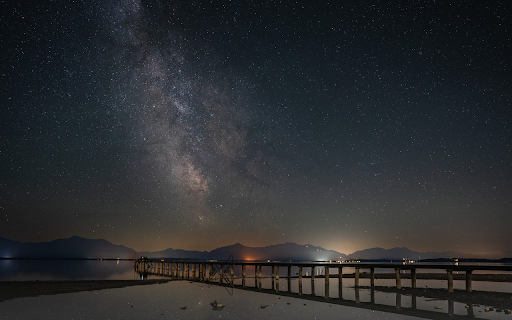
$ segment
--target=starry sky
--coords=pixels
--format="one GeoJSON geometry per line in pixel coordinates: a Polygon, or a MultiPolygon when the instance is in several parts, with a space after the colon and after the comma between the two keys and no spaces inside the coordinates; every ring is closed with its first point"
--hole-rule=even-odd
{"type": "Polygon", "coordinates": [[[416,251],[452,251],[512,256],[512,95],[512,7],[509,1],[382,1],[132,0],[46,1],[1,1],[0,6],[0,236],[24,242],[36,242],[71,237],[101,238],[139,250],[156,251],[171,247],[194,250],[208,250],[239,242],[250,247],[290,242],[316,245],[348,254],[364,248],[405,246],[416,251]]]}

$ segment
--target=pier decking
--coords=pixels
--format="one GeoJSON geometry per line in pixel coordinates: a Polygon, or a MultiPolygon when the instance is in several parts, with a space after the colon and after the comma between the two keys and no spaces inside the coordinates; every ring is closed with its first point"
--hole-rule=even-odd
{"type": "Polygon", "coordinates": [[[512,266],[482,265],[451,265],[429,264],[396,264],[374,263],[346,263],[342,264],[329,262],[230,262],[208,261],[161,261],[144,259],[135,261],[135,270],[141,274],[152,274],[176,278],[221,283],[234,283],[234,266],[241,266],[241,273],[242,287],[246,287],[247,278],[254,278],[254,287],[261,289],[262,268],[271,268],[272,288],[279,292],[279,282],[280,268],[286,268],[289,287],[291,278],[298,278],[298,294],[302,295],[302,283],[304,278],[310,278],[312,290],[314,291],[315,271],[317,267],[324,268],[324,273],[321,277],[325,278],[325,296],[329,296],[329,278],[338,278],[340,297],[343,279],[343,268],[354,268],[355,272],[349,276],[354,278],[354,286],[358,288],[362,270],[369,270],[370,287],[375,287],[375,269],[393,269],[396,289],[402,289],[402,278],[405,272],[411,280],[411,288],[417,288],[417,270],[446,270],[447,289],[449,293],[454,291],[454,273],[465,273],[465,291],[472,292],[472,277],[473,271],[507,271],[512,272],[512,266]],[[248,277],[247,272],[248,265],[254,267],[254,277],[248,277]],[[291,267],[298,267],[298,272],[296,276],[291,274],[291,267]],[[331,273],[334,268],[335,272],[331,273]]]}

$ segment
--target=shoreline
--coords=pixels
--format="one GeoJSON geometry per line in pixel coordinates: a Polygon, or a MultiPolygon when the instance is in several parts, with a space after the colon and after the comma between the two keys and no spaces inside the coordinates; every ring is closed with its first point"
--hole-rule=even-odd
{"type": "Polygon", "coordinates": [[[64,293],[69,293],[116,288],[121,288],[131,286],[148,285],[165,283],[173,280],[170,279],[149,279],[147,280],[62,280],[40,281],[0,281],[0,303],[6,300],[25,297],[33,297],[43,295],[52,295],[64,293]]]}

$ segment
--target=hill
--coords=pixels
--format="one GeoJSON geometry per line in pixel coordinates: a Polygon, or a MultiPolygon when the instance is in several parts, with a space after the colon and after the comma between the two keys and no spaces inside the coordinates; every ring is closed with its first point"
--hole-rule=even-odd
{"type": "Polygon", "coordinates": [[[419,252],[413,251],[405,247],[397,247],[390,249],[386,249],[377,247],[354,252],[354,253],[348,255],[349,259],[362,260],[384,260],[382,259],[397,260],[407,259],[414,260],[426,259],[449,258],[459,257],[463,254],[454,252],[443,252],[439,253],[435,252],[419,252]]]}
{"type": "Polygon", "coordinates": [[[56,258],[65,259],[114,259],[118,258],[123,259],[131,259],[135,257],[135,251],[122,245],[115,245],[103,239],[87,239],[75,236],[67,239],[58,239],[50,242],[32,243],[24,243],[4,238],[0,238],[0,258],[35,258],[52,259],[56,258]]]}
{"type": "Polygon", "coordinates": [[[294,243],[287,243],[274,245],[263,247],[248,247],[238,243],[236,244],[215,249],[209,252],[190,251],[170,249],[157,252],[142,252],[139,254],[152,258],[163,258],[206,259],[225,260],[232,256],[234,260],[256,260],[301,261],[309,260],[314,261],[335,260],[346,259],[347,255],[331,250],[327,250],[323,248],[310,245],[301,245],[294,243]]]}

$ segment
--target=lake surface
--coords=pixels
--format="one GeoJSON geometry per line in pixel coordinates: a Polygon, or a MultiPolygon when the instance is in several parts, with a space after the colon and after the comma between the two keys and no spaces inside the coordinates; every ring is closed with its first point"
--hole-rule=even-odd
{"type": "Polygon", "coordinates": [[[134,272],[134,262],[123,260],[0,260],[0,281],[58,280],[128,280],[139,279],[138,274],[134,272]]]}
{"type": "MultiPolygon", "coordinates": [[[[35,297],[12,299],[0,303],[0,319],[50,319],[54,320],[65,319],[236,319],[359,319],[428,319],[447,318],[447,312],[451,308],[454,316],[482,319],[512,319],[511,315],[495,311],[485,312],[486,306],[476,305],[471,308],[472,316],[468,316],[468,310],[464,303],[439,300],[420,297],[415,297],[415,316],[407,313],[412,304],[412,297],[405,295],[398,297],[396,293],[375,292],[375,303],[390,311],[375,310],[369,302],[369,290],[359,290],[361,304],[344,305],[337,303],[338,299],[334,299],[315,301],[309,300],[307,295],[304,299],[236,289],[227,290],[227,288],[203,283],[186,281],[174,281],[163,284],[131,287],[35,297]],[[223,304],[224,308],[216,310],[210,305],[214,301],[223,304]],[[399,299],[400,307],[395,306],[399,299]]],[[[355,289],[346,287],[343,294],[349,300],[355,293],[355,289]]],[[[345,301],[350,304],[350,300],[345,301]]]]}
{"type": "MultiPolygon", "coordinates": [[[[506,314],[492,303],[466,303],[459,301],[432,298],[427,292],[434,288],[446,289],[448,283],[444,280],[417,280],[417,288],[425,288],[425,296],[396,293],[385,290],[395,286],[395,279],[375,279],[375,290],[365,287],[370,285],[370,279],[360,279],[360,288],[354,288],[354,278],[344,278],[340,297],[337,278],[330,278],[326,299],[325,279],[317,277],[312,287],[311,278],[303,278],[303,298],[291,297],[223,287],[188,281],[174,281],[167,284],[126,288],[8,300],[0,304],[0,319],[44,319],[50,305],[62,306],[62,310],[54,309],[50,319],[85,319],[94,318],[127,319],[150,315],[161,318],[200,319],[218,318],[237,319],[242,317],[254,319],[280,318],[285,319],[311,318],[324,319],[346,319],[366,318],[413,319],[411,315],[399,310],[419,310],[419,318],[432,318],[432,314],[447,316],[448,312],[460,316],[485,319],[512,319],[512,315],[506,314]],[[223,310],[212,310],[210,303],[214,299],[227,305],[223,310]],[[28,304],[32,308],[21,308],[28,304]],[[380,310],[372,309],[376,304],[380,310]]],[[[142,278],[133,270],[134,262],[119,260],[0,260],[0,281],[55,280],[131,280],[142,278]]],[[[507,293],[510,303],[501,309],[512,308],[512,283],[473,281],[473,290],[507,293]]],[[[272,290],[276,283],[270,276],[272,268],[263,268],[262,288],[272,290]]],[[[280,268],[279,288],[282,293],[288,291],[287,268],[280,268]]],[[[247,267],[246,286],[255,287],[254,270],[247,267]]],[[[292,278],[289,285],[291,292],[298,292],[298,278],[292,278]]],[[[453,288],[463,290],[466,282],[455,280],[453,288]]],[[[354,273],[353,268],[344,267],[343,274],[354,273]]],[[[402,287],[410,287],[410,280],[402,279],[402,287]]],[[[323,268],[316,268],[315,275],[324,274],[323,268]]],[[[162,276],[149,275],[149,279],[166,278],[162,276]]],[[[233,283],[241,286],[242,280],[238,277],[233,283]]],[[[235,267],[235,276],[242,272],[235,267]]],[[[292,275],[299,271],[292,268],[292,275]]],[[[312,270],[302,270],[306,274],[312,270]]]]}

